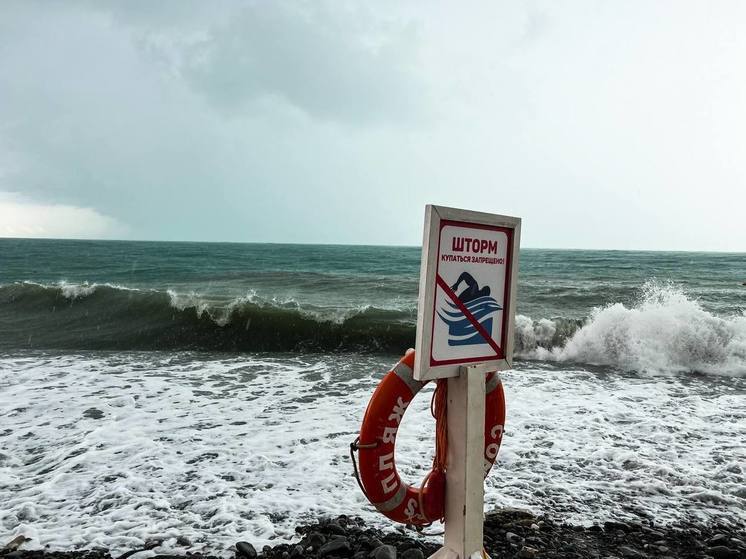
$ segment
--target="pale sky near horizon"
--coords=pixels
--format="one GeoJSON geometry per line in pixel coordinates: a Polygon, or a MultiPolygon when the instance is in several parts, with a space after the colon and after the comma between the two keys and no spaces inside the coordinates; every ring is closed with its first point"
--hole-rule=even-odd
{"type": "Polygon", "coordinates": [[[746,4],[739,2],[313,2],[164,1],[48,3],[10,0],[0,6],[0,236],[229,241],[347,243],[419,245],[426,202],[521,216],[524,247],[746,251],[746,4]]]}

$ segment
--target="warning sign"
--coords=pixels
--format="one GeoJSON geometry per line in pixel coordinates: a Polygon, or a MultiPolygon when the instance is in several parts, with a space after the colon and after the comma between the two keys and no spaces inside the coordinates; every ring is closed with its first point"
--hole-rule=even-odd
{"type": "Polygon", "coordinates": [[[517,275],[517,257],[520,219],[434,206],[428,206],[426,211],[425,238],[421,271],[415,377],[421,380],[458,375],[459,366],[480,363],[492,364],[496,369],[509,368],[512,357],[512,337],[515,293],[514,280],[517,275]]]}

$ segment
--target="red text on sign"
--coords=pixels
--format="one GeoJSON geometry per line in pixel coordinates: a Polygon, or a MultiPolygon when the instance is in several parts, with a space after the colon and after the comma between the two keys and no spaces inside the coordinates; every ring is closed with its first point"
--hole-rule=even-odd
{"type": "Polygon", "coordinates": [[[476,254],[483,253],[497,254],[498,250],[498,245],[497,241],[465,237],[454,237],[452,241],[452,250],[455,252],[472,252],[476,254]]]}

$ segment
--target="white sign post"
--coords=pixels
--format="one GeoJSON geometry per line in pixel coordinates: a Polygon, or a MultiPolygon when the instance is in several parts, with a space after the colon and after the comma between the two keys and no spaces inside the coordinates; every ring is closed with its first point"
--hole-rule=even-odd
{"type": "Polygon", "coordinates": [[[426,209],[420,281],[414,378],[418,380],[449,378],[447,411],[448,447],[446,479],[445,526],[444,546],[432,557],[440,559],[463,559],[483,556],[485,375],[489,372],[511,368],[513,345],[513,332],[520,238],[520,218],[428,205],[426,209]]]}

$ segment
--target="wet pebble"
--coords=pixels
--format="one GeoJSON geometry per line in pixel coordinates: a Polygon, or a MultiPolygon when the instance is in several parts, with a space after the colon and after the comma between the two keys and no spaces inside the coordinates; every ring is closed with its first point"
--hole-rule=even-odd
{"type": "Polygon", "coordinates": [[[538,549],[528,546],[523,546],[519,552],[517,557],[521,559],[532,559],[536,557],[538,553],[538,549]]]}
{"type": "Polygon", "coordinates": [[[521,542],[523,538],[512,532],[506,532],[505,537],[506,540],[511,543],[516,543],[521,542]]]}
{"type": "Polygon", "coordinates": [[[424,555],[422,551],[418,548],[414,547],[415,548],[410,548],[404,551],[401,555],[401,559],[424,559],[424,555]]]}
{"type": "Polygon", "coordinates": [[[346,535],[346,529],[342,527],[339,521],[330,521],[325,527],[327,531],[331,534],[342,535],[346,535]]]}
{"type": "Polygon", "coordinates": [[[741,553],[737,550],[721,545],[707,548],[707,553],[715,559],[738,559],[741,557],[741,553]]]}
{"type": "Polygon", "coordinates": [[[321,547],[318,552],[318,556],[321,558],[329,556],[348,557],[352,555],[352,548],[346,538],[341,537],[333,539],[322,546],[321,547]]]}
{"type": "Polygon", "coordinates": [[[313,548],[318,549],[326,543],[326,538],[321,534],[317,532],[312,532],[308,538],[308,542],[313,548]]]}
{"type": "Polygon", "coordinates": [[[237,555],[244,559],[256,559],[258,555],[256,550],[252,544],[247,542],[237,542],[236,547],[237,555]]]}
{"type": "Polygon", "coordinates": [[[383,545],[376,548],[371,554],[372,559],[396,559],[397,553],[396,548],[390,545],[383,545]]]}

